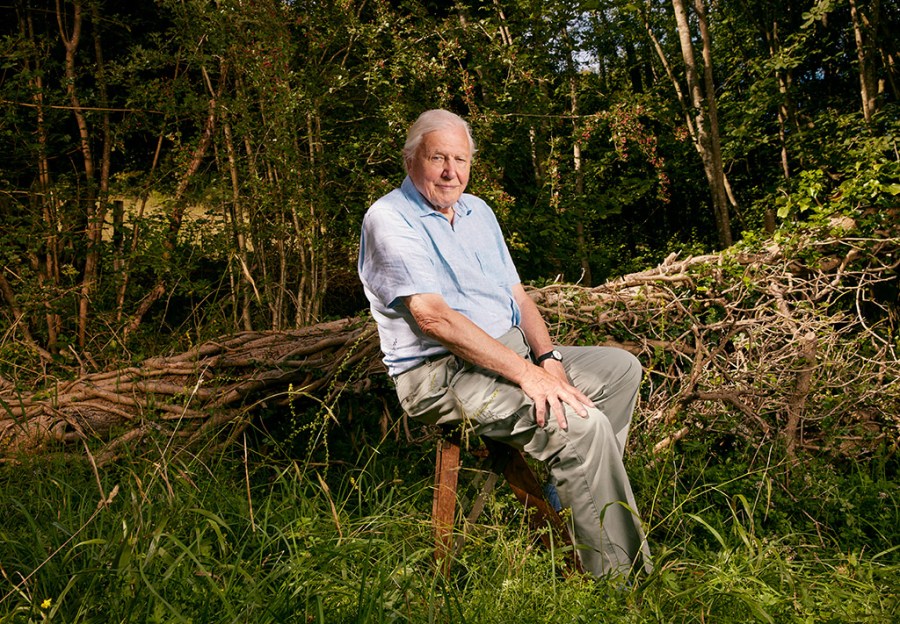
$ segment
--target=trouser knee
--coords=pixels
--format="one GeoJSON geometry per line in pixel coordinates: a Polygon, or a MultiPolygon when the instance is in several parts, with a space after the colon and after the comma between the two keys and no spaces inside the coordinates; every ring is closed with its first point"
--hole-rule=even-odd
{"type": "Polygon", "coordinates": [[[618,355],[619,365],[619,369],[621,372],[620,384],[625,387],[637,390],[640,386],[643,373],[643,369],[639,359],[629,352],[622,349],[618,355]]]}
{"type": "Polygon", "coordinates": [[[568,459],[567,464],[571,466],[577,466],[590,472],[596,470],[604,453],[611,452],[616,452],[616,434],[610,421],[604,413],[595,409],[588,409],[588,418],[582,418],[572,414],[569,418],[569,427],[565,434],[568,439],[560,454],[568,459]]]}

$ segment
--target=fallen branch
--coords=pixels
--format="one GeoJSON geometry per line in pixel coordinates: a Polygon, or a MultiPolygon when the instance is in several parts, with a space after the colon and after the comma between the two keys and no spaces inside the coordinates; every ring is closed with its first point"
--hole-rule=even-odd
{"type": "MultiPolygon", "coordinates": [[[[878,298],[878,291],[896,292],[899,238],[882,240],[842,239],[810,242],[824,260],[806,264],[773,245],[757,253],[732,251],[678,260],[672,255],[657,268],[617,279],[595,288],[556,284],[528,291],[550,321],[553,334],[564,345],[586,342],[621,347],[637,355],[645,367],[645,385],[636,423],[658,430],[660,452],[698,428],[718,429],[757,440],[777,434],[783,437],[790,451],[827,447],[830,427],[840,426],[852,433],[856,415],[865,414],[863,441],[852,442],[857,453],[867,438],[874,444],[900,438],[900,366],[895,350],[898,313],[895,300],[878,298]]],[[[384,372],[376,329],[371,320],[358,316],[291,331],[238,333],[200,344],[186,352],[151,358],[142,363],[49,384],[40,392],[17,395],[12,384],[0,386],[0,460],[21,454],[59,450],[80,454],[88,440],[99,466],[152,435],[164,436],[180,445],[225,445],[239,438],[261,407],[276,407],[304,401],[338,414],[342,395],[379,389],[386,404],[395,405],[386,384],[372,384],[384,372]]]]}

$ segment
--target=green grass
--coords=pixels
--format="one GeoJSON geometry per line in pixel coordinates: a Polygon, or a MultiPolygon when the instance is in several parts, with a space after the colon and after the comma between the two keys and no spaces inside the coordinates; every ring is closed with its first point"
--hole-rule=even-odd
{"type": "Polygon", "coordinates": [[[629,461],[648,526],[657,567],[631,587],[585,578],[563,579],[555,556],[529,542],[522,514],[501,486],[445,580],[433,563],[429,522],[431,449],[392,442],[341,448],[339,438],[330,451],[331,465],[252,455],[245,463],[242,452],[205,460],[186,455],[129,460],[95,474],[87,462],[44,459],[0,468],[0,622],[449,622],[893,622],[900,618],[896,459],[888,455],[847,465],[811,461],[801,469],[737,448],[715,457],[700,443],[678,447],[671,456],[654,460],[637,449],[629,461]]]}

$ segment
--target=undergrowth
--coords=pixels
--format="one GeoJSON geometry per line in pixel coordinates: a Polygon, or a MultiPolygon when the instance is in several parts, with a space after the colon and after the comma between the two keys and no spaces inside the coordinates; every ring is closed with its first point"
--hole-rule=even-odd
{"type": "Polygon", "coordinates": [[[701,435],[654,456],[638,435],[628,460],[653,549],[655,571],[630,585],[562,576],[559,556],[532,544],[521,511],[505,488],[499,487],[446,578],[433,562],[430,526],[432,452],[427,447],[412,447],[389,436],[379,442],[333,446],[329,463],[268,456],[245,447],[209,460],[186,454],[127,460],[96,473],[88,462],[42,460],[0,467],[3,503],[0,507],[0,622],[499,622],[894,622],[900,614],[897,583],[900,572],[897,458],[888,450],[854,462],[807,457],[790,464],[777,446],[752,447],[701,435]]]}

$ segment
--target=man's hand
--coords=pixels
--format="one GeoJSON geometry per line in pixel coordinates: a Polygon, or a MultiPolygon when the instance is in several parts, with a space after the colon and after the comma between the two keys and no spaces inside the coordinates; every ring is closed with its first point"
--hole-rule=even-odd
{"type": "Polygon", "coordinates": [[[548,404],[552,415],[556,417],[559,427],[563,430],[568,430],[568,423],[565,414],[564,404],[569,405],[581,418],[586,418],[588,414],[586,408],[595,406],[591,400],[580,391],[569,383],[562,363],[553,360],[547,362],[545,367],[528,364],[528,370],[519,383],[524,393],[533,400],[535,408],[535,416],[538,426],[543,427],[546,422],[548,404]]]}

